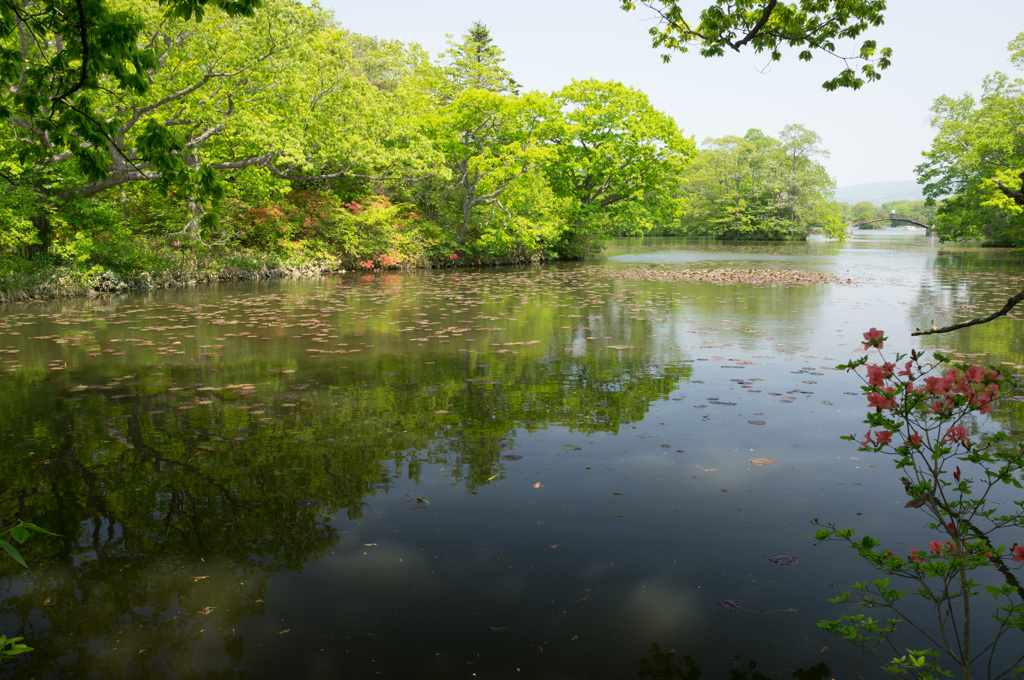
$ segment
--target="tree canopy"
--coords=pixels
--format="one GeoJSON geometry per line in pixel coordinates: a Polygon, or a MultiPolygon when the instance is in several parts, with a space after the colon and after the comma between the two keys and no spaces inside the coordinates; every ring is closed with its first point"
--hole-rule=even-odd
{"type": "MultiPolygon", "coordinates": [[[[579,79],[553,92],[522,92],[488,26],[478,21],[436,58],[417,47],[347,32],[328,11],[296,0],[46,0],[17,4],[0,0],[5,33],[0,34],[0,63],[15,84],[0,96],[0,175],[8,187],[0,196],[0,291],[50,267],[68,267],[79,273],[59,281],[88,281],[90,276],[137,277],[186,265],[232,272],[236,268],[309,264],[322,271],[461,264],[530,262],[584,256],[612,237],[678,224],[690,196],[681,188],[697,148],[671,117],[655,108],[644,93],[617,82],[579,79]],[[90,9],[77,24],[72,12],[90,9]]],[[[808,180],[799,152],[789,158],[790,185],[776,190],[777,211],[788,211],[788,222],[808,224],[806,201],[827,196],[828,181],[808,180]]],[[[793,229],[729,230],[731,236],[785,238],[807,233],[802,226],[793,229]]]]}
{"type": "MultiPolygon", "coordinates": [[[[115,128],[95,107],[95,98],[114,87],[117,93],[128,97],[145,94],[151,84],[145,74],[159,63],[155,44],[140,40],[146,26],[140,15],[106,0],[0,0],[0,74],[9,86],[0,91],[0,121],[7,121],[24,131],[33,143],[20,145],[17,156],[23,161],[31,157],[66,152],[76,157],[90,179],[104,176],[112,148],[118,149],[115,128]]],[[[201,22],[209,4],[229,16],[252,17],[262,0],[159,0],[166,16],[201,22]]]]}
{"type": "Polygon", "coordinates": [[[773,61],[781,60],[786,49],[796,49],[798,60],[811,61],[817,52],[841,59],[844,65],[839,74],[823,83],[825,89],[849,88],[858,89],[866,83],[878,80],[889,65],[892,54],[891,48],[878,46],[875,40],[867,39],[849,48],[843,41],[857,40],[867,31],[884,23],[885,0],[846,0],[839,2],[824,0],[800,0],[794,4],[773,0],[720,0],[700,11],[697,17],[682,8],[680,0],[621,0],[623,10],[632,11],[640,4],[653,11],[660,21],[650,29],[653,47],[667,50],[662,57],[668,61],[672,52],[684,53],[694,49],[704,57],[721,57],[727,49],[737,51],[748,48],[757,53],[767,53],[773,61]],[[857,70],[850,62],[863,62],[857,70]]]}
{"type": "MultiPolygon", "coordinates": [[[[930,149],[923,154],[927,160],[916,168],[926,196],[934,200],[945,198],[938,212],[937,224],[940,237],[952,240],[983,239],[994,245],[1024,246],[1024,105],[1024,80],[996,72],[984,80],[980,99],[968,94],[957,97],[942,96],[934,102],[932,126],[938,131],[930,149]]],[[[1019,68],[1024,67],[1024,32],[1010,44],[1012,62],[1019,68]]]]}
{"type": "Polygon", "coordinates": [[[678,229],[683,232],[715,236],[721,238],[802,239],[814,228],[832,238],[842,238],[846,235],[836,205],[831,201],[835,183],[815,157],[826,157],[819,135],[799,125],[787,125],[776,139],[756,129],[749,130],[743,137],[731,136],[706,140],[694,163],[682,173],[682,190],[686,206],[678,229]]]}

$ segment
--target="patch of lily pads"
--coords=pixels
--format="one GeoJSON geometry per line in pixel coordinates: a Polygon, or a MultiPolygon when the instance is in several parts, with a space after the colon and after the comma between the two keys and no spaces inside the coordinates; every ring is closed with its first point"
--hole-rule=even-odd
{"type": "Polygon", "coordinates": [[[654,280],[676,282],[697,282],[723,285],[746,284],[772,286],[792,284],[801,285],[852,285],[856,283],[850,278],[827,273],[795,269],[747,268],[708,268],[704,269],[635,267],[618,271],[609,274],[614,278],[638,280],[654,280]]]}

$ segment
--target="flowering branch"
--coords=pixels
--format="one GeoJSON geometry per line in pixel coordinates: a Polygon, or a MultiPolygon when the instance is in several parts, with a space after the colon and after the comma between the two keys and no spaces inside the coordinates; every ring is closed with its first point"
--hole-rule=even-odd
{"type": "MultiPolygon", "coordinates": [[[[994,367],[951,363],[949,358],[936,352],[934,363],[925,362],[923,354],[913,350],[908,355],[898,354],[892,362],[869,363],[868,355],[839,367],[849,371],[863,370],[864,391],[870,408],[865,421],[870,427],[861,438],[843,437],[860,443],[860,450],[893,455],[896,467],[908,475],[902,478],[909,500],[905,507],[923,510],[930,517],[929,529],[940,534],[924,549],[910,548],[906,555],[879,548],[880,542],[868,536],[854,540],[854,531],[814,520],[817,540],[842,539],[858,551],[859,556],[888,577],[854,585],[854,596],[847,592],[832,601],[872,607],[885,606],[902,617],[885,623],[863,616],[845,616],[835,621],[819,621],[819,627],[860,644],[870,653],[881,643],[897,653],[884,667],[894,675],[927,678],[949,674],[937,663],[940,658],[953,662],[964,679],[970,679],[972,666],[984,657],[990,670],[989,678],[1024,676],[1024,655],[1017,651],[996,657],[998,643],[1009,629],[1024,630],[1024,590],[1009,565],[1024,562],[1024,547],[1015,542],[1009,549],[990,540],[997,530],[1024,528],[1024,501],[1014,500],[1015,510],[1001,512],[992,492],[1003,484],[1024,488],[1016,476],[1024,462],[1024,448],[1006,446],[1006,433],[978,434],[975,417],[991,414],[998,399],[1017,386],[994,367]],[[984,646],[971,641],[972,617],[981,588],[970,573],[992,566],[1003,576],[1004,584],[983,586],[996,602],[992,616],[999,626],[996,636],[984,646]],[[937,618],[933,625],[918,624],[901,613],[899,603],[910,591],[890,586],[890,576],[917,583],[914,593],[930,601],[937,618]],[[902,655],[892,639],[900,622],[907,622],[935,649],[907,650],[902,655]],[[1008,661],[1005,671],[992,674],[991,669],[1008,661]]],[[[864,334],[864,348],[882,350],[886,339],[882,331],[873,328],[864,334]]]]}

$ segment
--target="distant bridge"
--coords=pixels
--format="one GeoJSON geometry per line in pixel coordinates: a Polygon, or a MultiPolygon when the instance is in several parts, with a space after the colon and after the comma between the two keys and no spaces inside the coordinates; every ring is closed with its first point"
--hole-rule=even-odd
{"type": "Polygon", "coordinates": [[[905,222],[922,227],[929,231],[933,229],[933,227],[915,219],[903,216],[896,215],[886,217],[878,218],[857,222],[850,225],[850,229],[855,229],[864,225],[879,222],[885,222],[889,221],[894,222],[905,222]]]}

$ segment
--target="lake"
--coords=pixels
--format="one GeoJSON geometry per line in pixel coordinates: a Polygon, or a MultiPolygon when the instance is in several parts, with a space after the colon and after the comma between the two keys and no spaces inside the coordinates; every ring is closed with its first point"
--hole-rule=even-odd
{"type": "MultiPolygon", "coordinates": [[[[838,243],[732,244],[675,239],[620,240],[594,260],[541,267],[343,275],[315,280],[275,281],[11,306],[0,314],[0,498],[4,528],[25,519],[62,535],[58,538],[35,536],[21,547],[29,570],[7,559],[0,563],[0,633],[23,636],[36,650],[0,666],[2,678],[578,678],[705,677],[887,678],[855,648],[814,626],[845,611],[826,600],[874,573],[843,544],[814,544],[812,518],[848,526],[901,546],[928,545],[921,512],[911,509],[889,457],[863,453],[840,435],[863,434],[866,405],[858,378],[833,367],[860,355],[863,331],[884,328],[894,351],[938,348],[1020,369],[1024,331],[1009,319],[951,334],[910,338],[911,330],[991,312],[1022,287],[1023,266],[1007,251],[944,245],[919,233],[879,229],[838,243]],[[750,269],[795,269],[836,276],[834,283],[768,285],[745,282],[750,269]],[[665,280],[686,268],[735,270],[722,284],[665,280]]],[[[994,414],[999,426],[1018,434],[1023,414],[1010,402],[994,414]]]]}

